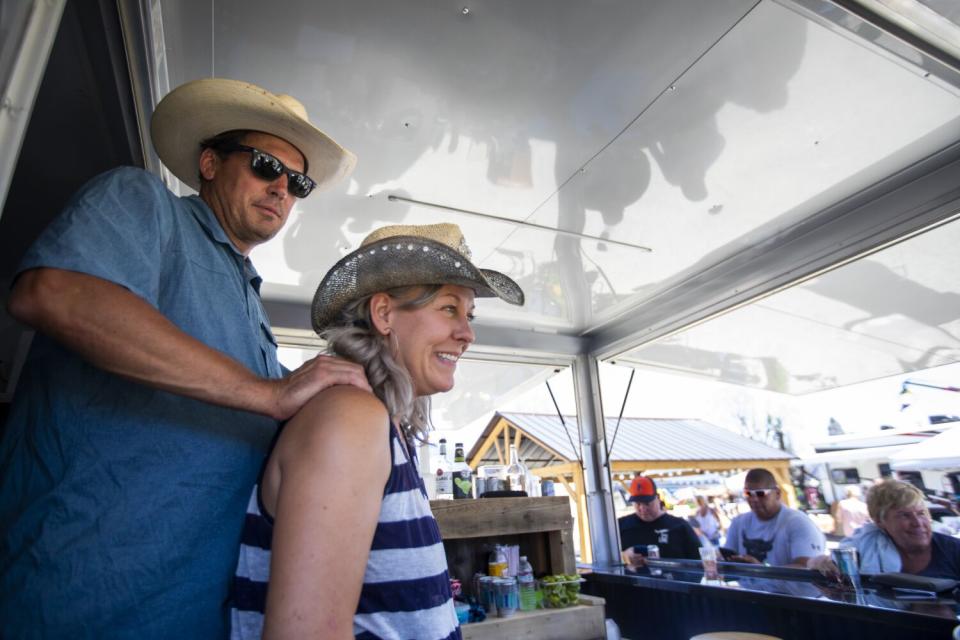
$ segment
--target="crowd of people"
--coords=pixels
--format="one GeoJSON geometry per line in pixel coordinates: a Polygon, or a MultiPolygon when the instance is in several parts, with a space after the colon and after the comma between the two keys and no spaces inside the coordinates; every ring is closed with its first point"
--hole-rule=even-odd
{"type": "MultiPolygon", "coordinates": [[[[653,478],[641,475],[632,480],[628,494],[636,512],[618,519],[623,562],[636,569],[646,564],[646,545],[656,544],[661,558],[698,559],[700,546],[718,546],[724,560],[730,562],[818,570],[825,575],[836,577],[839,570],[829,554],[826,536],[808,515],[785,504],[783,492],[774,475],[767,469],[755,468],[748,471],[744,480],[742,498],[748,509],[728,520],[728,511],[703,495],[696,496],[695,512],[686,520],[667,514],[653,478]]],[[[933,530],[933,521],[922,492],[910,483],[888,478],[870,487],[865,503],[859,498],[859,490],[849,490],[838,506],[838,526],[845,536],[837,545],[856,547],[862,573],[898,572],[960,580],[960,539],[933,530]]]]}

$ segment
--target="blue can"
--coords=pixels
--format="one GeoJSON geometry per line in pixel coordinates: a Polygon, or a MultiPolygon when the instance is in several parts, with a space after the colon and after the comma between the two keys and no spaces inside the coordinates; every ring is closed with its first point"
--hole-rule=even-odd
{"type": "Polygon", "coordinates": [[[857,550],[855,547],[841,547],[836,549],[832,550],[831,554],[834,562],[837,566],[845,582],[856,588],[860,587],[860,579],[857,550]]]}
{"type": "Polygon", "coordinates": [[[509,617],[515,614],[519,608],[519,591],[517,581],[513,578],[499,578],[495,579],[497,617],[509,617]]]}

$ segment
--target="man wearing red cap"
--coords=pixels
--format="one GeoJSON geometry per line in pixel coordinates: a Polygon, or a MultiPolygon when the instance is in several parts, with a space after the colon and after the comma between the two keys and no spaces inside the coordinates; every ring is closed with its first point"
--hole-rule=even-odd
{"type": "Polygon", "coordinates": [[[646,546],[653,544],[658,546],[662,558],[672,558],[699,559],[699,538],[686,520],[671,515],[665,512],[653,480],[645,476],[636,476],[631,483],[629,502],[634,503],[635,513],[619,518],[618,523],[624,560],[629,565],[635,567],[645,566],[646,546]]]}

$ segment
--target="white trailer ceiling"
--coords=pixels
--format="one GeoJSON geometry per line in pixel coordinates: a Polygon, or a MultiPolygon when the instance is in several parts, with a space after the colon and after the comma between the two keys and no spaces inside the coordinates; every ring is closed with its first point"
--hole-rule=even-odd
{"type": "MultiPolygon", "coordinates": [[[[348,183],[302,202],[282,238],[257,249],[252,256],[265,280],[262,291],[280,332],[307,327],[307,306],[325,269],[378,224],[450,221],[460,224],[480,264],[507,272],[525,288],[528,303],[522,310],[485,300],[479,310],[479,350],[515,356],[543,351],[547,366],[582,351],[639,363],[695,371],[734,382],[795,393],[960,360],[955,248],[958,231],[951,226],[694,329],[644,347],[644,343],[958,212],[960,173],[960,84],[954,69],[891,39],[830,2],[729,0],[657,2],[619,1],[320,2],[309,0],[207,2],[160,0],[154,17],[155,85],[162,87],[210,76],[242,79],[301,98],[316,123],[359,156],[358,168],[348,183]]],[[[542,376],[543,367],[530,366],[531,378],[542,376]]]]}

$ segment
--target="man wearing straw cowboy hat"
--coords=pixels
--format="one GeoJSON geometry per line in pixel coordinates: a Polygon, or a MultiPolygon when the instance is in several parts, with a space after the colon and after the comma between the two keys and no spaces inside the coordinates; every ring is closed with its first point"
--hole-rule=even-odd
{"type": "Polygon", "coordinates": [[[229,633],[225,606],[248,495],[278,422],[291,416],[315,393],[335,383],[370,388],[359,365],[321,356],[285,376],[277,359],[275,342],[259,296],[260,279],[248,256],[253,248],[278,234],[296,201],[347,176],[356,158],[311,124],[300,102],[236,80],[206,79],[184,84],[165,97],[154,111],[151,132],[159,157],[176,176],[200,195],[176,198],[155,175],[130,167],[109,171],[88,183],[30,249],[19,268],[9,305],[12,316],[38,329],[0,444],[0,633],[4,638],[39,637],[217,638],[229,633]]]}

